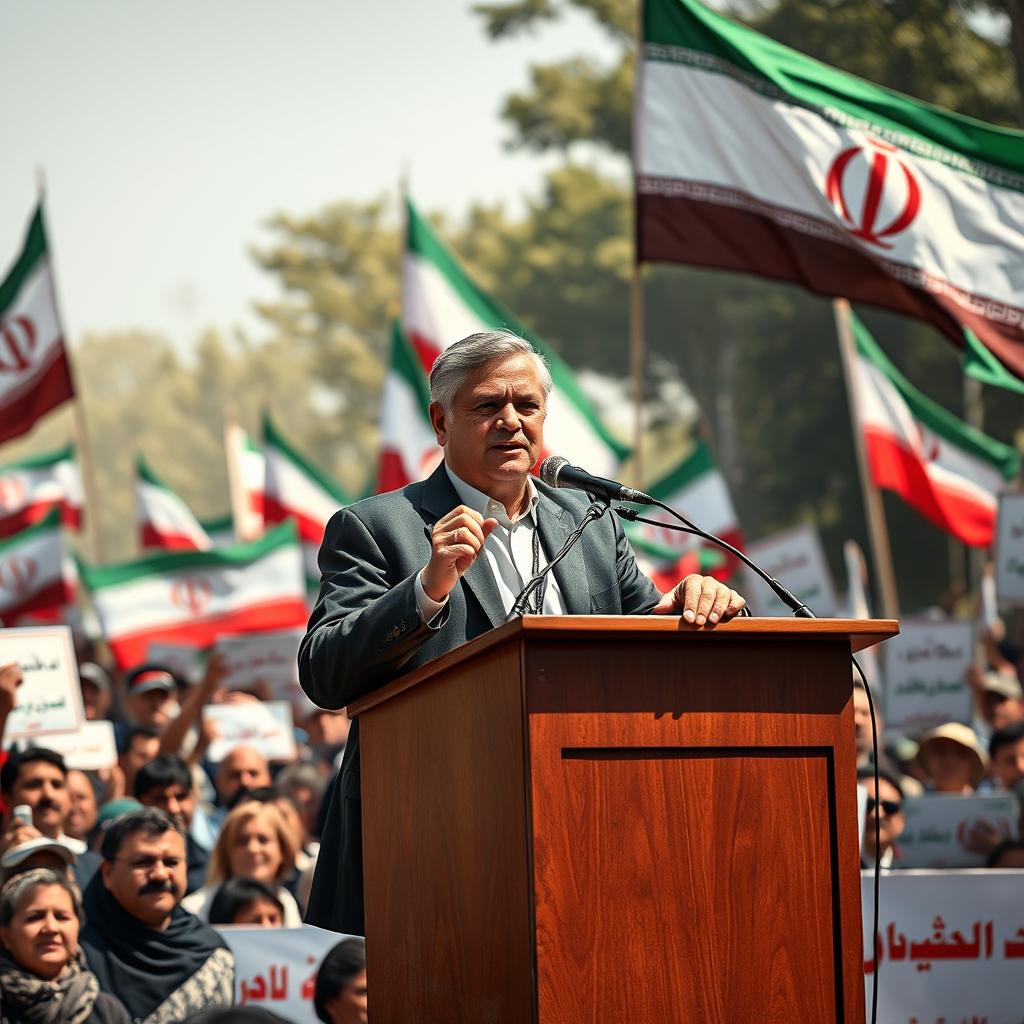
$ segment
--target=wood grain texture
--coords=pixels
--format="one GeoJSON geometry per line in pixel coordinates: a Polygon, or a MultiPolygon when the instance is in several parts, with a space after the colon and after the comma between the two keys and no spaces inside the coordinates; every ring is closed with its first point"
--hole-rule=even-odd
{"type": "Polygon", "coordinates": [[[516,643],[485,651],[477,660],[451,669],[444,677],[409,691],[364,715],[361,733],[361,759],[365,898],[371,1021],[375,1024],[529,1022],[534,1020],[532,897],[529,860],[521,664],[516,643]]]}

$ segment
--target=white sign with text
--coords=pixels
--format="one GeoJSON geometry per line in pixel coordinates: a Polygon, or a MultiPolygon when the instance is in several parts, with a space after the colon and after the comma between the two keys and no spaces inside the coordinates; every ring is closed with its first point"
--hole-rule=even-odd
{"type": "Polygon", "coordinates": [[[66,626],[0,629],[0,664],[16,662],[21,666],[24,680],[17,690],[15,707],[8,718],[3,738],[5,746],[14,740],[50,734],[76,731],[84,719],[77,665],[70,628],[66,626]]]}
{"type": "MultiPolygon", "coordinates": [[[[776,579],[819,617],[832,617],[838,613],[838,603],[832,580],[816,528],[811,524],[804,524],[795,528],[746,545],[746,554],[770,575],[776,579]]],[[[745,595],[754,613],[760,616],[791,616],[792,612],[777,596],[768,585],[749,569],[744,568],[746,587],[745,595]]]]}
{"type": "Polygon", "coordinates": [[[207,705],[203,710],[203,718],[215,726],[217,737],[210,745],[207,754],[208,761],[219,763],[234,747],[247,746],[256,749],[271,761],[293,761],[297,753],[294,736],[291,704],[284,701],[261,702],[248,700],[244,702],[231,702],[207,705]]]}
{"type": "Polygon", "coordinates": [[[117,763],[118,757],[113,722],[104,721],[85,721],[77,731],[71,732],[49,734],[39,744],[62,755],[67,768],[83,771],[98,771],[112,767],[117,763]]]}
{"type": "Polygon", "coordinates": [[[896,859],[899,866],[909,868],[955,868],[982,867],[987,855],[972,848],[972,832],[986,824],[1003,839],[1017,838],[1020,809],[1012,793],[992,793],[971,796],[933,795],[906,798],[903,802],[905,828],[896,845],[896,859]]]}
{"type": "Polygon", "coordinates": [[[262,683],[268,687],[274,699],[290,701],[297,715],[304,716],[315,708],[299,687],[297,658],[299,646],[304,634],[302,628],[232,635],[223,635],[217,638],[214,651],[222,654],[228,662],[228,674],[223,684],[226,688],[250,690],[262,683]]]}
{"type": "Polygon", "coordinates": [[[995,572],[998,601],[1007,604],[1024,604],[1024,493],[1001,493],[999,497],[995,550],[996,554],[995,572]]]}
{"type": "Polygon", "coordinates": [[[966,676],[974,654],[974,625],[970,622],[951,620],[934,621],[918,620],[901,620],[900,634],[888,640],[884,647],[885,660],[886,704],[885,716],[887,728],[914,735],[946,722],[971,723],[973,711],[973,695],[966,676]]]}

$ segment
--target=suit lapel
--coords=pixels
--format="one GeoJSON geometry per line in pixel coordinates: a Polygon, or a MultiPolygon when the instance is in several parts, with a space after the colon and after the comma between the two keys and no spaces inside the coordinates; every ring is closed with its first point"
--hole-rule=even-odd
{"type": "MultiPolygon", "coordinates": [[[[460,501],[442,462],[424,484],[421,514],[424,519],[426,537],[430,540],[434,524],[458,505],[460,501]]],[[[500,625],[505,621],[504,607],[495,580],[485,560],[481,558],[476,560],[463,576],[461,581],[472,593],[480,605],[492,627],[500,625]]]]}
{"type": "MultiPolygon", "coordinates": [[[[564,610],[566,614],[590,614],[590,593],[583,548],[582,538],[552,570],[558,583],[564,610]]],[[[560,550],[578,524],[573,519],[566,510],[549,497],[538,487],[539,498],[538,513],[539,532],[544,551],[549,561],[560,550]]]]}

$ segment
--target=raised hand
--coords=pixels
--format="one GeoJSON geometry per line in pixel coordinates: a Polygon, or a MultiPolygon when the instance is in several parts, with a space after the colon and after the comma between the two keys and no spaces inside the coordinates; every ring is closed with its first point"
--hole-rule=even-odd
{"type": "Polygon", "coordinates": [[[497,525],[497,520],[492,518],[484,519],[477,511],[460,505],[436,522],[432,532],[432,555],[422,573],[421,580],[426,595],[435,602],[442,602],[479,555],[486,539],[497,525]]]}

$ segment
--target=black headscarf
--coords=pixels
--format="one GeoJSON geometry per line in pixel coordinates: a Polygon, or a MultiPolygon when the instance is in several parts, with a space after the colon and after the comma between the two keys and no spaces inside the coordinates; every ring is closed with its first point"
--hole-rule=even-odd
{"type": "Polygon", "coordinates": [[[116,993],[133,1019],[144,1019],[199,970],[216,950],[228,946],[217,932],[199,919],[178,907],[173,911],[168,928],[163,931],[152,930],[122,908],[97,874],[84,893],[84,905],[87,923],[80,936],[80,944],[86,956],[90,970],[95,974],[103,991],[116,993]]]}

